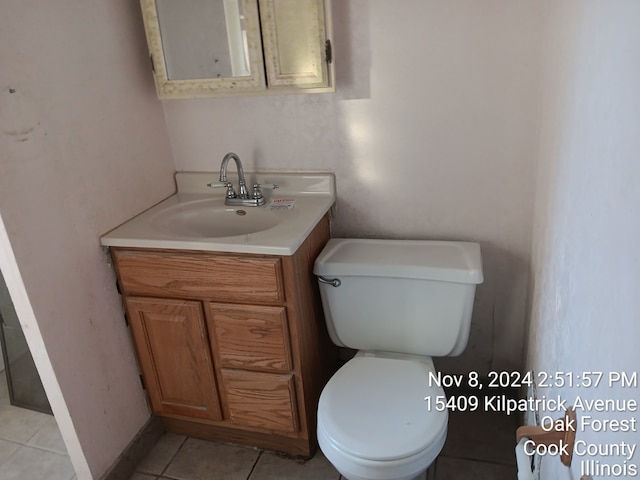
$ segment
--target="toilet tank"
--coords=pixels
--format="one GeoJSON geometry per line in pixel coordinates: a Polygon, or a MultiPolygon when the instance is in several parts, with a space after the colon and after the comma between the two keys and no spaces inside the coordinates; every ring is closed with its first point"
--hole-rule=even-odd
{"type": "Polygon", "coordinates": [[[452,356],[461,354],[467,344],[476,285],[483,282],[480,244],[467,242],[355,239],[331,239],[316,260],[314,270],[318,278],[326,322],[332,340],[336,345],[362,350],[374,350],[432,356],[452,356]]]}

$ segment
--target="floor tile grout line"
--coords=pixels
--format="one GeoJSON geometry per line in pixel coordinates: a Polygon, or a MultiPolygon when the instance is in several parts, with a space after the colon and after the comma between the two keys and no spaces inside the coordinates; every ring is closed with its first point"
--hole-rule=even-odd
{"type": "MultiPolygon", "coordinates": [[[[29,437],[27,441],[23,443],[14,441],[14,443],[19,443],[25,446],[28,446],[28,442],[32,440],[39,431],[44,427],[47,422],[46,419],[41,426],[29,437]]],[[[10,409],[16,409],[25,410],[34,414],[41,415],[47,415],[45,414],[44,414],[20,407],[16,407],[16,406],[9,404],[10,409]]]]}
{"type": "Polygon", "coordinates": [[[35,445],[25,444],[24,447],[28,447],[34,449],[44,452],[55,454],[59,456],[65,457],[69,458],[68,452],[62,452],[35,445]]]}
{"type": "Polygon", "coordinates": [[[20,445],[16,450],[9,455],[4,461],[0,462],[0,467],[6,463],[10,459],[24,446],[19,444],[17,445],[20,445]]]}
{"type": "Polygon", "coordinates": [[[0,437],[0,441],[1,440],[9,442],[22,446],[27,446],[27,444],[17,440],[13,439],[6,438],[4,437],[0,437]]]}
{"type": "Polygon", "coordinates": [[[175,459],[178,454],[185,444],[190,437],[186,436],[185,437],[167,463],[164,468],[163,468],[159,477],[163,477],[170,466],[175,459]]]}
{"type": "Polygon", "coordinates": [[[18,441],[0,436],[0,440],[8,442],[21,446],[26,446],[26,444],[18,441]]]}
{"type": "Polygon", "coordinates": [[[256,468],[258,462],[262,456],[262,455],[264,452],[264,450],[259,450],[259,455],[257,456],[249,473],[247,476],[246,480],[250,480],[251,477],[256,468]]]}
{"type": "MultiPolygon", "coordinates": [[[[2,440],[17,445],[18,447],[17,451],[22,448],[27,448],[37,450],[43,452],[54,454],[60,456],[69,458],[68,453],[62,453],[58,451],[53,450],[42,447],[27,444],[3,438],[0,438],[2,440]]],[[[0,465],[4,463],[3,461],[0,465]]],[[[11,456],[14,454],[10,455],[11,456]]]]}
{"type": "Polygon", "coordinates": [[[17,440],[4,437],[0,436],[0,440],[12,443],[18,445],[22,447],[28,447],[33,448],[55,454],[68,457],[68,452],[62,452],[37,445],[28,443],[31,442],[37,433],[41,431],[44,425],[34,433],[26,442],[22,442],[17,440]]]}
{"type": "MultiPolygon", "coordinates": [[[[44,430],[44,429],[50,421],[48,418],[45,422],[24,445],[27,446],[59,455],[69,457],[68,452],[65,444],[65,451],[63,452],[42,446],[30,443],[40,432],[44,430]]],[[[51,417],[57,428],[59,433],[59,428],[55,419],[55,417],[51,417]]]]}
{"type": "Polygon", "coordinates": [[[489,464],[501,466],[512,467],[517,467],[517,464],[515,462],[515,455],[513,463],[505,463],[500,461],[492,460],[481,460],[476,458],[460,456],[450,455],[441,455],[437,458],[443,457],[444,458],[448,458],[456,460],[460,460],[473,461],[473,462],[489,464]]]}
{"type": "MultiPolygon", "coordinates": [[[[0,462],[0,468],[16,455],[23,450],[28,449],[33,449],[41,451],[39,452],[44,452],[56,454],[57,452],[52,452],[45,450],[40,449],[36,447],[33,447],[12,442],[19,446],[12,454],[7,457],[4,461],[0,462]]],[[[73,475],[68,480],[73,480],[76,474],[74,470],[73,475]]],[[[59,456],[63,456],[68,458],[68,455],[61,455],[57,454],[59,456]]]]}
{"type": "Polygon", "coordinates": [[[47,422],[45,421],[41,427],[37,429],[29,439],[25,445],[29,445],[27,444],[34,439],[39,432],[43,429],[47,422]]]}

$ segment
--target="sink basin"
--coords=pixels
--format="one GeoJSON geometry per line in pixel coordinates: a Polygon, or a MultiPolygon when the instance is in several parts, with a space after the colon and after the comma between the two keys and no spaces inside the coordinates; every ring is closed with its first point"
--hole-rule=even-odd
{"type": "Polygon", "coordinates": [[[166,199],[144,211],[102,236],[99,242],[105,247],[169,249],[292,256],[318,223],[327,213],[335,201],[335,177],[330,173],[296,173],[288,172],[256,173],[245,172],[250,184],[279,184],[279,190],[266,192],[267,201],[264,207],[226,206],[224,194],[221,190],[212,190],[206,185],[218,176],[218,172],[178,172],[175,176],[177,191],[166,199]]]}
{"type": "Polygon", "coordinates": [[[151,227],[162,232],[182,237],[213,238],[238,236],[256,233],[272,228],[281,222],[285,217],[281,211],[270,210],[265,207],[231,207],[222,205],[219,198],[185,202],[162,210],[153,216],[150,220],[151,227]]]}

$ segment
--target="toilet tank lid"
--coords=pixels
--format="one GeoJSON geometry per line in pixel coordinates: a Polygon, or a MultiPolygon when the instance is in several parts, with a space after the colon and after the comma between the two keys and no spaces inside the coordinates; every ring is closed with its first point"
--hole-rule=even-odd
{"type": "Polygon", "coordinates": [[[326,277],[353,276],[377,276],[433,280],[449,282],[478,284],[483,282],[482,263],[479,243],[420,240],[339,239],[331,238],[315,262],[314,274],[326,277]]]}

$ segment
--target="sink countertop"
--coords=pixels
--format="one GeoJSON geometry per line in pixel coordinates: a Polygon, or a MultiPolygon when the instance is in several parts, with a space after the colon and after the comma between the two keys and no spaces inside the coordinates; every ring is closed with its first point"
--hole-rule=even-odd
{"type": "MultiPolygon", "coordinates": [[[[176,193],[107,233],[100,238],[101,245],[112,247],[123,247],[192,250],[281,255],[293,255],[314,227],[330,209],[335,201],[335,177],[330,173],[245,172],[248,187],[255,183],[265,184],[274,183],[280,185],[277,190],[262,190],[267,203],[260,207],[228,207],[238,210],[270,209],[273,200],[295,199],[294,208],[275,212],[284,219],[274,227],[254,233],[222,237],[200,237],[185,235],[179,235],[153,227],[152,220],[169,209],[180,208],[181,204],[203,200],[220,200],[216,205],[224,206],[225,188],[210,188],[206,185],[211,182],[217,182],[219,174],[215,172],[178,172],[175,176],[177,188],[176,193]]],[[[237,189],[237,178],[234,173],[227,175],[237,189]]]]}

